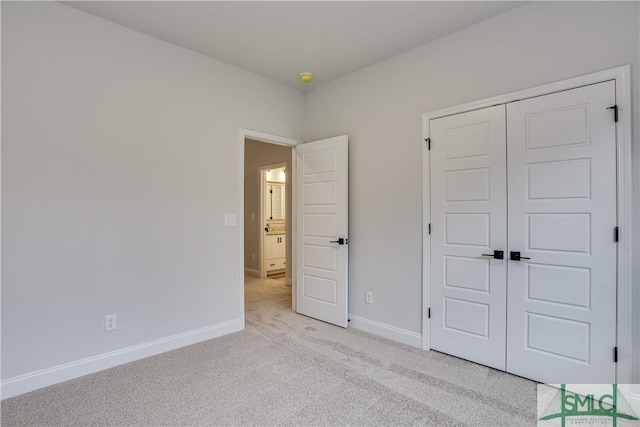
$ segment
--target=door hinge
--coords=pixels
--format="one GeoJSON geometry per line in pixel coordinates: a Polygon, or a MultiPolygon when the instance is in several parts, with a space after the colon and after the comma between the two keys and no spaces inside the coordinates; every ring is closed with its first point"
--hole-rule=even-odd
{"type": "Polygon", "coordinates": [[[614,347],[613,351],[613,355],[614,363],[617,363],[618,361],[618,347],[614,347]]]}
{"type": "Polygon", "coordinates": [[[428,149],[430,152],[431,148],[431,140],[430,138],[426,138],[425,141],[426,142],[428,146],[428,149]]]}
{"type": "Polygon", "coordinates": [[[427,316],[430,320],[431,316],[431,309],[429,306],[427,313],[427,316]]]}
{"type": "Polygon", "coordinates": [[[614,111],[614,122],[618,122],[618,106],[616,105],[606,108],[609,109],[613,109],[614,111]]]}
{"type": "Polygon", "coordinates": [[[619,227],[615,227],[614,230],[614,240],[615,242],[619,242],[619,227]]]}
{"type": "Polygon", "coordinates": [[[430,236],[431,232],[431,225],[429,222],[428,227],[428,233],[430,236]]]}

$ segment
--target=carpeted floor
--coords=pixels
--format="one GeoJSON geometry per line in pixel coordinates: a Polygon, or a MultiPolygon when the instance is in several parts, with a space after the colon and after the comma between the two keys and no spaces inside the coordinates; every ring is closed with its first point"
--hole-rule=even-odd
{"type": "Polygon", "coordinates": [[[246,284],[246,327],[243,331],[132,363],[2,401],[2,426],[45,425],[225,425],[308,425],[327,426],[354,425],[513,426],[536,425],[536,383],[435,352],[425,352],[350,328],[346,330],[292,313],[290,290],[281,280],[248,278],[246,284]]]}

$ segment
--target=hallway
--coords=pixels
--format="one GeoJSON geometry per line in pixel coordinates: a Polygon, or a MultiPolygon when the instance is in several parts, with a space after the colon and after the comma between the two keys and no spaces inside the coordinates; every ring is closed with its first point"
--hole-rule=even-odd
{"type": "Polygon", "coordinates": [[[291,308],[291,287],[287,286],[285,278],[277,279],[265,278],[261,278],[245,275],[245,310],[246,314],[253,313],[261,307],[264,309],[264,306],[286,310],[291,308]]]}

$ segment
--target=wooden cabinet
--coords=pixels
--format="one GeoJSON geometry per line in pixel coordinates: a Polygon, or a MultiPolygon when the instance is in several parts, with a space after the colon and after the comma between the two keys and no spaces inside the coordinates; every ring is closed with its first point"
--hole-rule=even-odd
{"type": "Polygon", "coordinates": [[[267,275],[278,270],[284,270],[286,267],[286,237],[283,233],[282,235],[267,235],[265,243],[265,258],[267,275]]]}

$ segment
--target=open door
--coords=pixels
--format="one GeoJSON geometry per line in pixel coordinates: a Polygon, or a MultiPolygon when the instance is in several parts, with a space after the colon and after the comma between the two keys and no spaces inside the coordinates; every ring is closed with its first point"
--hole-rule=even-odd
{"type": "Polygon", "coordinates": [[[348,136],[340,136],[299,145],[295,149],[297,155],[296,188],[296,288],[297,312],[301,314],[343,327],[347,327],[348,296],[348,136]]]}

